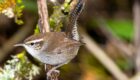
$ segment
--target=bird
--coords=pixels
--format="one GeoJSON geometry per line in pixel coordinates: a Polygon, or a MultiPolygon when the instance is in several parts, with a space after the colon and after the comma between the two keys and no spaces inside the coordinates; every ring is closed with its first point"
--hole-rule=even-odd
{"type": "Polygon", "coordinates": [[[69,22],[67,26],[66,27],[66,31],[62,32],[49,32],[36,34],[32,35],[25,39],[23,43],[16,44],[15,46],[20,46],[24,47],[29,54],[39,61],[45,64],[53,65],[54,67],[48,71],[47,76],[50,76],[53,71],[56,71],[56,69],[64,65],[65,64],[69,63],[77,54],[79,49],[82,44],[80,41],[79,34],[77,28],[77,20],[80,14],[83,9],[84,5],[84,0],[78,0],[78,2],[75,7],[70,14],[69,22]]]}

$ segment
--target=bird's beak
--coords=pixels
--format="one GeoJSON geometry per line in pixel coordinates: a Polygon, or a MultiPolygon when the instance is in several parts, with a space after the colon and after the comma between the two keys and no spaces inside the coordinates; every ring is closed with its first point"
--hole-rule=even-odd
{"type": "Polygon", "coordinates": [[[23,46],[23,44],[21,43],[13,45],[16,47],[19,46],[23,46]]]}

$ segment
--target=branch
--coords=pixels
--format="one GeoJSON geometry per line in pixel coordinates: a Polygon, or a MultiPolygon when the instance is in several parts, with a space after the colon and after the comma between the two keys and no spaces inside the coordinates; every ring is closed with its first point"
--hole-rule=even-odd
{"type": "Polygon", "coordinates": [[[133,54],[133,52],[132,48],[129,47],[127,43],[114,34],[113,33],[109,28],[108,25],[102,20],[100,18],[98,22],[97,22],[99,26],[100,29],[111,43],[122,52],[125,53],[121,55],[125,57],[127,56],[130,60],[133,54]]]}
{"type": "MultiPolygon", "coordinates": [[[[24,38],[27,37],[28,34],[30,33],[34,26],[33,25],[34,24],[34,19],[31,18],[30,21],[27,21],[27,23],[23,26],[23,28],[20,29],[17,33],[15,33],[15,35],[11,37],[2,47],[2,48],[0,48],[0,64],[7,56],[9,56],[9,52],[12,51],[15,48],[12,46],[24,39],[24,38]]],[[[29,20],[29,19],[28,20],[29,20]]]]}
{"type": "MultiPolygon", "coordinates": [[[[46,0],[37,0],[38,9],[38,13],[40,18],[39,21],[39,28],[42,34],[43,33],[50,32],[50,27],[49,23],[48,19],[49,21],[48,15],[47,2],[46,0]]],[[[46,78],[49,80],[58,80],[59,73],[58,73],[54,71],[53,71],[51,75],[52,76],[47,77],[49,76],[46,75],[46,78]]],[[[52,67],[53,69],[53,66],[46,64],[45,63],[45,67],[46,73],[50,70],[51,70],[52,67]]]]}
{"type": "Polygon", "coordinates": [[[46,0],[37,0],[38,10],[39,18],[40,16],[39,23],[40,23],[39,27],[41,32],[43,33],[50,32],[50,27],[49,23],[48,19],[49,21],[48,15],[47,2],[46,0]]]}
{"type": "MultiPolygon", "coordinates": [[[[59,73],[55,71],[54,71],[50,74],[52,75],[48,77],[47,75],[47,79],[50,80],[59,80],[59,78],[58,78],[60,74],[61,73],[59,73]]],[[[53,68],[53,66],[51,65],[45,64],[45,68],[46,72],[47,72],[53,68]]]]}
{"type": "Polygon", "coordinates": [[[134,38],[135,50],[136,48],[135,53],[135,57],[134,60],[135,58],[136,70],[138,72],[140,72],[140,21],[139,23],[140,19],[140,1],[139,0],[135,0],[133,8],[134,19],[134,23],[135,33],[134,38]]]}
{"type": "Polygon", "coordinates": [[[111,74],[112,72],[112,74],[116,79],[121,80],[128,80],[128,78],[117,66],[106,54],[108,54],[104,52],[91,38],[90,38],[83,30],[82,35],[84,39],[82,40],[87,44],[85,45],[87,49],[91,52],[92,52],[92,55],[96,57],[108,70],[111,74]]]}

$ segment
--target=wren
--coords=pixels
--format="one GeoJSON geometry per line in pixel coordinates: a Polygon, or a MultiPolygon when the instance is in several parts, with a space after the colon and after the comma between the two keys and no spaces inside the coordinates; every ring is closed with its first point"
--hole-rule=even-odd
{"type": "Polygon", "coordinates": [[[53,65],[56,67],[53,67],[49,72],[48,70],[47,76],[50,76],[51,73],[58,68],[69,62],[76,56],[81,45],[77,28],[77,23],[76,23],[79,16],[84,6],[84,2],[83,0],[79,0],[75,7],[70,14],[70,19],[69,23],[65,32],[49,32],[36,34],[31,36],[24,40],[24,42],[20,44],[16,44],[15,46],[23,46],[27,51],[30,54],[39,61],[45,64],[53,65]]]}

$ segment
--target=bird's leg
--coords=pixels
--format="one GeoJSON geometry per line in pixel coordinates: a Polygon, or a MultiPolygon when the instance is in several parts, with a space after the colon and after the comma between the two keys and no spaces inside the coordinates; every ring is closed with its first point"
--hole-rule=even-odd
{"type": "Polygon", "coordinates": [[[50,74],[47,73],[47,80],[58,80],[59,72],[60,74],[59,70],[54,70],[50,72],[50,74]]]}
{"type": "Polygon", "coordinates": [[[56,66],[55,66],[47,72],[47,76],[50,76],[53,71],[60,73],[59,72],[58,70],[55,70],[63,65],[65,64],[61,64],[56,66]]]}
{"type": "Polygon", "coordinates": [[[63,63],[56,66],[51,69],[47,72],[47,75],[48,77],[52,75],[51,74],[53,71],[59,73],[61,72],[59,70],[55,70],[58,68],[64,65],[65,64],[66,64],[70,61],[63,63]]]}

